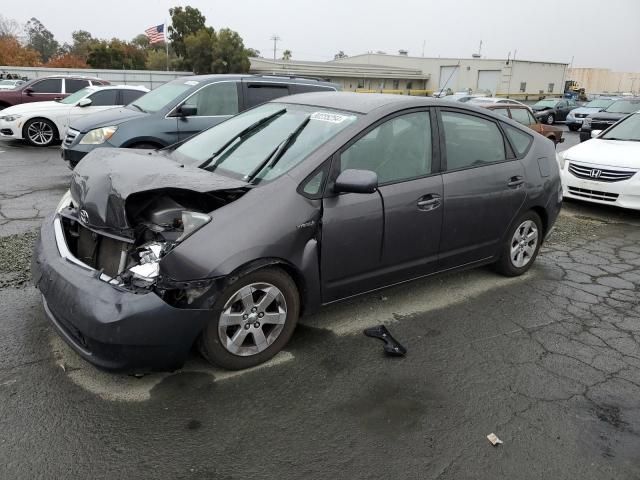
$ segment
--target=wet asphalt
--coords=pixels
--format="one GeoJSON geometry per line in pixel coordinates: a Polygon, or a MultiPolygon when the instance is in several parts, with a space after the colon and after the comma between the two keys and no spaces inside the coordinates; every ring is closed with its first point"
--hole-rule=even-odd
{"type": "Polygon", "coordinates": [[[419,281],[334,306],[303,320],[285,351],[263,367],[233,374],[209,367],[195,354],[182,371],[137,378],[100,372],[77,357],[55,334],[44,316],[37,291],[25,281],[31,233],[62,196],[69,174],[55,149],[36,150],[17,144],[0,143],[0,448],[0,479],[138,478],[169,479],[317,479],[365,478],[441,479],[492,478],[529,479],[640,479],[640,213],[568,202],[550,240],[527,276],[506,280],[486,268],[419,281]],[[382,323],[409,349],[406,358],[385,358],[380,342],[361,335],[362,328],[382,323]],[[494,448],[485,437],[494,432],[504,443],[494,448]]]}

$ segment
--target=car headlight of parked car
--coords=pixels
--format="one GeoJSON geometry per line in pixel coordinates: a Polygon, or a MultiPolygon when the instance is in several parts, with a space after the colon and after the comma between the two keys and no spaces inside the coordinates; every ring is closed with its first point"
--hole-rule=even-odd
{"type": "Polygon", "coordinates": [[[91,130],[83,137],[79,144],[92,145],[96,145],[104,143],[112,137],[117,130],[118,126],[108,126],[91,130]]]}
{"type": "Polygon", "coordinates": [[[196,231],[200,228],[205,225],[211,221],[211,217],[208,215],[200,212],[186,211],[182,211],[182,220],[183,232],[177,240],[178,242],[185,239],[196,231]]]}
{"type": "Polygon", "coordinates": [[[64,209],[70,206],[72,202],[72,199],[70,190],[67,190],[60,200],[56,208],[56,213],[58,213],[64,209]]]}
{"type": "Polygon", "coordinates": [[[3,120],[7,122],[12,122],[22,117],[22,115],[14,114],[10,115],[2,116],[0,116],[0,120],[3,120]]]}

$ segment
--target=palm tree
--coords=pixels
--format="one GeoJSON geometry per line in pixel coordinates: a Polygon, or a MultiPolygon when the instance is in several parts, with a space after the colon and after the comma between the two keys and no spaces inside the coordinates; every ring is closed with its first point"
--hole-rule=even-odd
{"type": "Polygon", "coordinates": [[[288,50],[284,50],[282,56],[282,60],[287,61],[291,60],[292,54],[292,52],[291,51],[287,49],[288,50]]]}

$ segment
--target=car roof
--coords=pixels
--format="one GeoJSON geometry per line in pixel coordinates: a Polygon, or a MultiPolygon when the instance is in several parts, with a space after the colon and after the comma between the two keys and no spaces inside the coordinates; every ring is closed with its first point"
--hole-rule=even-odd
{"type": "Polygon", "coordinates": [[[141,85],[114,85],[92,85],[84,88],[88,90],[99,90],[120,89],[134,90],[143,91],[149,91],[147,88],[141,85]]]}
{"type": "Polygon", "coordinates": [[[473,105],[479,105],[487,109],[491,110],[501,108],[509,108],[524,109],[529,110],[529,107],[526,105],[518,103],[499,103],[495,102],[491,103],[482,103],[478,102],[473,105]]]}
{"type": "Polygon", "coordinates": [[[415,106],[433,106],[442,105],[442,101],[425,97],[407,96],[401,95],[370,93],[340,92],[311,92],[291,96],[283,97],[272,100],[273,103],[286,103],[321,107],[338,110],[345,110],[357,113],[366,114],[378,108],[395,104],[408,108],[415,106]]]}
{"type": "Polygon", "coordinates": [[[312,83],[333,85],[332,83],[321,79],[308,77],[302,77],[282,75],[263,75],[241,74],[209,74],[205,75],[195,75],[176,78],[172,81],[194,81],[203,83],[218,80],[239,80],[244,79],[263,80],[282,83],[312,83]]]}

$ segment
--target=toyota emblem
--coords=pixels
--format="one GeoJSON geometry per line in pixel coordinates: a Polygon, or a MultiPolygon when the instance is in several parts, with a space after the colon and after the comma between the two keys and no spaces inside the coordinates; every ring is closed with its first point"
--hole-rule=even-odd
{"type": "Polygon", "coordinates": [[[79,218],[82,224],[87,224],[89,223],[89,215],[87,211],[83,209],[79,211],[79,218]]]}
{"type": "Polygon", "coordinates": [[[600,177],[602,173],[602,171],[598,169],[592,169],[590,173],[590,177],[592,178],[596,178],[596,179],[600,177]]]}

